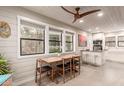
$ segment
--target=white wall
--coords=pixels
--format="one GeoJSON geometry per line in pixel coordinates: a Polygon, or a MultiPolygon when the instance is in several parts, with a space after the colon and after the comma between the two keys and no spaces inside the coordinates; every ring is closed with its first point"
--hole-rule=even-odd
{"type": "MultiPolygon", "coordinates": [[[[5,21],[10,24],[11,29],[11,33],[12,33],[10,37],[5,39],[1,38],[0,39],[0,53],[4,54],[4,55],[8,60],[12,69],[14,72],[13,77],[14,85],[19,85],[30,80],[33,80],[34,78],[35,66],[35,62],[37,57],[24,58],[18,59],[17,54],[17,42],[18,44],[17,36],[18,32],[17,27],[17,15],[18,15],[31,18],[32,19],[47,23],[53,25],[60,27],[65,27],[63,28],[69,29],[75,31],[79,31],[79,29],[77,29],[62,23],[57,21],[55,21],[51,19],[44,16],[42,16],[38,14],[24,9],[25,8],[17,7],[2,7],[1,5],[0,10],[0,19],[1,21],[5,21]]],[[[76,47],[76,52],[78,49],[76,45],[76,47]]],[[[77,41],[77,38],[76,39],[77,41]]]]}

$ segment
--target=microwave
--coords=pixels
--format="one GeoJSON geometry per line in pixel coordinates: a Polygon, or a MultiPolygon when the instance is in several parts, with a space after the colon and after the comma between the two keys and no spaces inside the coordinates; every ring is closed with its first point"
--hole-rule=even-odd
{"type": "Polygon", "coordinates": [[[102,40],[94,40],[93,43],[95,45],[102,45],[102,40]]]}
{"type": "Polygon", "coordinates": [[[102,40],[94,40],[93,43],[93,51],[102,51],[103,49],[102,44],[102,40]]]}

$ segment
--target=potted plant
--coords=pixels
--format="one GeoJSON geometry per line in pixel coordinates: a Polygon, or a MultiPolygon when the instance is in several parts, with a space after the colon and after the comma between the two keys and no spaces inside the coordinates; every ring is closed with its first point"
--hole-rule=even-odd
{"type": "Polygon", "coordinates": [[[4,57],[0,54],[0,85],[7,86],[11,85],[12,84],[12,80],[11,73],[12,73],[9,68],[9,64],[7,62],[6,58],[4,57]]]}
{"type": "Polygon", "coordinates": [[[10,71],[9,66],[6,59],[0,54],[0,75],[9,74],[12,72],[10,71]]]}

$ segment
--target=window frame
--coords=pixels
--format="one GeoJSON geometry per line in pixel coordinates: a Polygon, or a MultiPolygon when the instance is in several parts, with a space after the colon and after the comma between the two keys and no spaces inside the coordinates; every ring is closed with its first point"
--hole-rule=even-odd
{"type": "MultiPolygon", "coordinates": [[[[45,27],[44,25],[43,37],[43,39],[35,38],[24,38],[20,37],[20,56],[33,55],[40,54],[44,54],[45,52],[45,27]],[[22,42],[23,40],[27,40],[36,41],[43,41],[43,52],[39,53],[35,53],[25,54],[22,53],[22,42]]],[[[38,25],[40,25],[42,24],[38,24],[34,22],[30,22],[26,20],[21,20],[19,21],[24,21],[38,25]]],[[[21,30],[21,26],[26,26],[20,23],[20,28],[21,30]]],[[[30,27],[30,26],[29,25],[29,27],[30,27]]],[[[21,31],[20,32],[21,34],[21,31]]],[[[43,25],[42,25],[42,26],[43,26],[43,25]]]]}
{"type": "MultiPolygon", "coordinates": [[[[45,36],[47,24],[43,23],[39,21],[34,20],[26,17],[20,16],[18,14],[17,18],[18,24],[18,43],[17,44],[18,48],[17,55],[18,53],[18,58],[24,58],[31,57],[35,57],[43,55],[45,55],[45,48],[46,44],[45,43],[46,39],[45,41],[45,36]],[[44,42],[43,40],[44,45],[43,48],[44,46],[43,52],[44,50],[44,53],[40,53],[26,54],[22,55],[21,51],[22,53],[21,46],[21,21],[25,21],[31,23],[37,24],[43,26],[44,26],[44,33],[43,31],[44,35],[44,42]]],[[[30,41],[30,38],[22,38],[25,39],[29,39],[30,41]]],[[[38,39],[37,39],[38,41],[40,40],[38,39]]],[[[32,37],[31,39],[33,39],[32,37]]],[[[41,41],[42,41],[42,40],[41,39],[41,41]]]]}
{"type": "Polygon", "coordinates": [[[65,51],[67,50],[64,51],[66,52],[74,52],[74,33],[72,33],[66,32],[65,35],[65,43],[64,41],[65,45],[66,48],[66,44],[69,43],[70,44],[71,42],[72,46],[72,50],[65,51]],[[72,35],[72,41],[70,42],[66,41],[66,37],[68,34],[72,35]]]}
{"type": "MultiPolygon", "coordinates": [[[[49,37],[51,33],[52,32],[57,34],[60,33],[61,39],[61,42],[60,40],[56,41],[58,40],[50,40],[50,38],[48,38],[49,40],[49,48],[50,46],[50,42],[59,42],[60,44],[61,49],[60,53],[63,53],[62,48],[63,43],[62,45],[63,42],[62,41],[63,40],[62,37],[62,31],[58,32],[57,31],[49,30],[49,37]]],[[[56,54],[58,52],[50,52],[50,47],[49,49],[49,54],[56,54]]],[[[53,27],[49,27],[49,29],[51,28],[53,27]]],[[[57,30],[57,29],[56,28],[56,30],[57,30]]]]}

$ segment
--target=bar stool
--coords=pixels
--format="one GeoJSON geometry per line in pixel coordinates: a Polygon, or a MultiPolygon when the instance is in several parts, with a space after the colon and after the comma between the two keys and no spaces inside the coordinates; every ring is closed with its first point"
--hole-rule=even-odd
{"type": "Polygon", "coordinates": [[[35,78],[35,82],[39,84],[37,85],[41,85],[41,82],[42,78],[41,77],[43,73],[46,73],[48,76],[49,72],[51,75],[51,70],[52,70],[50,66],[47,65],[43,66],[43,63],[41,59],[37,59],[36,61],[36,65],[35,78]],[[38,83],[38,74],[40,76],[39,81],[38,83]]]}
{"type": "Polygon", "coordinates": [[[62,64],[58,65],[57,68],[57,72],[61,77],[62,75],[63,81],[64,84],[66,80],[65,81],[65,76],[66,72],[69,72],[70,76],[70,80],[72,76],[72,58],[63,58],[62,60],[62,64]]]}
{"type": "Polygon", "coordinates": [[[77,70],[80,76],[80,64],[81,66],[80,61],[80,56],[74,56],[73,59],[73,63],[72,68],[73,66],[73,73],[75,78],[75,74],[77,70]]]}

